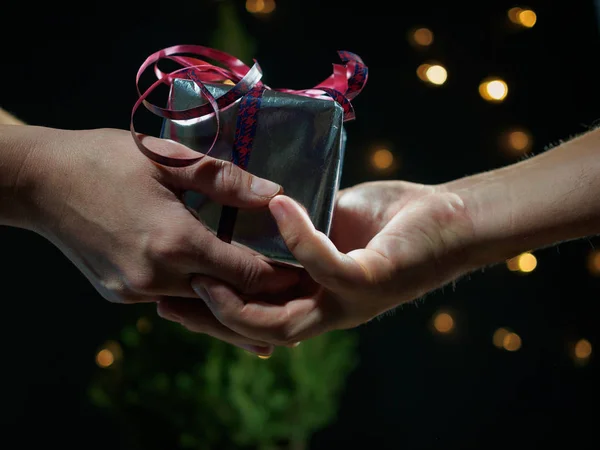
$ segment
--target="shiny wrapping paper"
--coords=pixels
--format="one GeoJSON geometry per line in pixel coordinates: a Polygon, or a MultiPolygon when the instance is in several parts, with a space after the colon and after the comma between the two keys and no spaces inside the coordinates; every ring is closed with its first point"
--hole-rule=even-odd
{"type": "MultiPolygon", "coordinates": [[[[247,169],[252,174],[274,181],[282,186],[285,194],[303,205],[316,228],[329,235],[336,193],[339,186],[344,153],[345,135],[343,127],[344,111],[338,102],[270,90],[265,90],[257,119],[257,127],[247,169]]],[[[268,209],[257,210],[239,209],[233,230],[232,243],[246,247],[263,255],[273,262],[296,266],[300,266],[287,248],[268,209]]],[[[204,153],[211,147],[216,130],[216,121],[213,116],[187,120],[164,120],[161,137],[177,141],[196,151],[204,153]]],[[[220,112],[220,128],[217,141],[209,153],[211,157],[231,161],[239,102],[220,112]]],[[[183,110],[199,106],[206,103],[194,81],[176,78],[171,85],[169,107],[175,110],[183,110]]],[[[184,197],[185,203],[209,229],[216,233],[223,207],[200,193],[187,192],[184,197]]],[[[216,99],[233,87],[226,84],[213,84],[205,83],[206,87],[216,99]]]]}

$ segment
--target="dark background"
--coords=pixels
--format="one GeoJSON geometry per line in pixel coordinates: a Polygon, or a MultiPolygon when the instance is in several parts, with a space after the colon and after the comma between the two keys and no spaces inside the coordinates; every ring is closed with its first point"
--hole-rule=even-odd
{"type": "MultiPolygon", "coordinates": [[[[525,126],[534,136],[534,153],[584,131],[600,117],[600,87],[596,68],[600,50],[597,16],[592,1],[528,2],[537,14],[537,25],[528,31],[509,28],[505,12],[516,4],[504,1],[473,2],[384,2],[280,1],[270,17],[261,19],[248,14],[239,1],[240,16],[257,45],[255,54],[271,87],[309,88],[327,76],[340,48],[358,53],[370,68],[369,84],[354,102],[358,120],[348,123],[348,145],[342,187],[381,177],[366,165],[369,150],[378,145],[388,145],[401,163],[389,177],[424,183],[437,183],[515,162],[499,149],[498,136],[510,126],[525,126]],[[502,104],[485,103],[477,93],[480,80],[489,75],[500,75],[509,85],[509,95],[502,104]],[[417,78],[415,68],[430,57],[444,63],[450,76],[444,87],[430,87],[417,78]],[[435,31],[434,45],[419,51],[407,42],[407,31],[421,24],[435,31]]],[[[536,252],[537,270],[523,276],[498,265],[459,281],[455,290],[448,288],[360,328],[361,363],[348,380],[337,421],[313,437],[312,449],[340,448],[354,444],[371,448],[543,448],[555,444],[597,449],[597,365],[594,354],[583,368],[573,362],[570,346],[582,336],[598,346],[600,279],[586,271],[586,258],[598,238],[567,243],[536,252]],[[524,346],[517,352],[506,352],[492,346],[492,333],[503,325],[519,333],[524,346]],[[453,310],[457,331],[444,337],[432,333],[428,323],[441,306],[453,310]]],[[[119,328],[124,306],[106,303],[59,251],[37,236],[20,230],[1,228],[2,250],[2,403],[5,440],[17,437],[19,449],[55,445],[65,448],[119,448],[118,427],[97,414],[85,401],[85,390],[94,368],[94,353],[107,334],[119,328]]],[[[206,44],[215,23],[215,2],[167,2],[159,6],[98,3],[32,5],[25,2],[5,2],[1,32],[3,49],[1,106],[31,124],[62,128],[128,127],[131,107],[136,99],[134,76],[141,62],[154,51],[178,43],[206,44]]]]}

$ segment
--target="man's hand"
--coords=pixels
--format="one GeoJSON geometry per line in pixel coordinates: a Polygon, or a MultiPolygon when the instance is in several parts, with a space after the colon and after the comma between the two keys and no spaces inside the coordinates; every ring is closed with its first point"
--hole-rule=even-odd
{"type": "MultiPolygon", "coordinates": [[[[4,206],[3,223],[33,230],[50,240],[70,258],[104,298],[115,303],[158,302],[166,298],[195,298],[196,303],[208,310],[191,287],[190,280],[198,273],[226,283],[240,293],[279,292],[298,281],[298,271],[278,269],[246,250],[221,241],[189,212],[181,200],[182,193],[187,190],[202,192],[220,203],[242,208],[266,208],[270,199],[280,192],[280,185],[253,176],[228,162],[207,157],[187,168],[167,168],[154,164],[137,149],[129,132],[110,129],[83,131],[68,131],[29,126],[15,127],[4,126],[2,142],[6,155],[21,154],[20,164],[11,171],[15,186],[3,190],[4,206]]],[[[174,142],[147,137],[143,142],[152,149],[171,156],[198,156],[189,149],[174,142]]],[[[269,353],[268,345],[261,341],[244,338],[221,327],[210,330],[214,335],[237,345],[262,347],[260,353],[269,353]]]]}

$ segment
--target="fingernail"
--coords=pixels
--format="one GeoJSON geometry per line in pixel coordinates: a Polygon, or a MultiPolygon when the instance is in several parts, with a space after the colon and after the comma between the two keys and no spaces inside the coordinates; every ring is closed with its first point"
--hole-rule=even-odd
{"type": "Polygon", "coordinates": [[[210,301],[210,297],[206,288],[203,284],[197,283],[191,284],[194,291],[202,300],[206,302],[210,301]]]}
{"type": "Polygon", "coordinates": [[[277,201],[269,203],[269,208],[272,214],[276,221],[282,221],[284,220],[286,216],[286,212],[285,208],[281,203],[280,201],[277,201]]]}
{"type": "Polygon", "coordinates": [[[281,186],[275,183],[268,180],[256,177],[253,177],[251,185],[251,191],[256,195],[263,197],[273,197],[281,190],[281,186]]]}

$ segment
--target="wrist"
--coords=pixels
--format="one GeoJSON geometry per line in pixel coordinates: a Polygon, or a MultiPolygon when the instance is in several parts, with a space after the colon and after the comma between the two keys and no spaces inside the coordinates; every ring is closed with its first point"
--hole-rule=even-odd
{"type": "Polygon", "coordinates": [[[440,188],[459,195],[473,224],[473,238],[469,249],[470,261],[474,268],[497,263],[523,252],[550,246],[560,242],[572,240],[600,233],[600,130],[594,130],[534,157],[496,170],[464,178],[444,184],[440,188]]]}
{"type": "Polygon", "coordinates": [[[465,241],[465,259],[469,270],[474,270],[492,264],[499,263],[524,251],[531,250],[527,235],[519,236],[513,226],[513,220],[515,213],[512,193],[495,171],[473,176],[464,178],[440,185],[440,190],[457,195],[462,201],[464,205],[464,212],[472,225],[472,232],[470,238],[465,241]]]}

